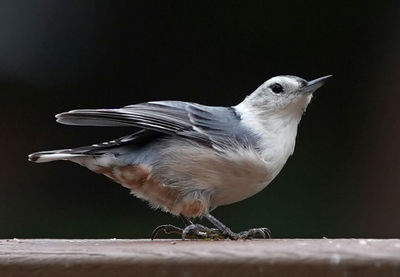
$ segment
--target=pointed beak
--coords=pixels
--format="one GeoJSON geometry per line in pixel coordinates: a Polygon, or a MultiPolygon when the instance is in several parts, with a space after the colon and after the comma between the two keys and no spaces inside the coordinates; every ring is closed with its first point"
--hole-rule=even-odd
{"type": "Polygon", "coordinates": [[[308,82],[307,83],[301,90],[302,93],[312,93],[325,84],[327,80],[333,76],[334,75],[326,75],[328,76],[321,77],[308,82]]]}

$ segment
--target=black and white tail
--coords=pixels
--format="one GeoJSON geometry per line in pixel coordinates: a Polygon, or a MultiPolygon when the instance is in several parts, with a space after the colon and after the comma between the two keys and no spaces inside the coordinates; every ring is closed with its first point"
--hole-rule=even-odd
{"type": "Polygon", "coordinates": [[[45,151],[37,152],[33,153],[28,156],[28,160],[30,161],[39,163],[48,162],[59,160],[70,160],[74,158],[86,156],[82,153],[74,153],[74,149],[60,149],[62,150],[45,151]]]}
{"type": "Polygon", "coordinates": [[[92,145],[70,149],[61,149],[57,150],[36,152],[29,155],[27,160],[38,163],[49,162],[59,160],[69,160],[73,161],[78,158],[91,156],[92,157],[101,155],[108,152],[111,149],[128,144],[133,145],[140,145],[160,136],[160,135],[154,132],[146,130],[139,130],[133,134],[110,141],[92,145]]]}

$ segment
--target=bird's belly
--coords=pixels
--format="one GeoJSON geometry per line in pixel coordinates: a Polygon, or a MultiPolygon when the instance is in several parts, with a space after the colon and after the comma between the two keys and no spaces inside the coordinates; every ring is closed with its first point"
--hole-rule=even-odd
{"type": "Polygon", "coordinates": [[[241,148],[219,152],[206,147],[201,147],[197,148],[192,146],[189,148],[180,148],[173,152],[168,151],[168,158],[164,158],[165,163],[162,163],[153,168],[155,175],[160,177],[167,186],[177,187],[182,191],[208,198],[210,207],[214,207],[233,203],[247,198],[261,191],[272,179],[276,174],[272,167],[260,157],[259,153],[255,149],[241,148]]]}
{"type": "Polygon", "coordinates": [[[221,172],[221,182],[216,186],[210,202],[213,207],[234,203],[250,197],[256,194],[262,190],[270,183],[272,179],[269,168],[263,163],[242,162],[247,164],[239,165],[235,163],[229,171],[221,172]]]}

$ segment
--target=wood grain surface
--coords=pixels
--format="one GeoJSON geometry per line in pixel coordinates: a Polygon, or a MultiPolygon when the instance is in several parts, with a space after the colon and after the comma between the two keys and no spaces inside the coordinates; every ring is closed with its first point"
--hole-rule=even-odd
{"type": "Polygon", "coordinates": [[[139,240],[84,240],[32,239],[26,240],[10,239],[0,241],[0,276],[113,276],[260,276],[400,276],[400,240],[394,239],[385,240],[363,239],[286,239],[223,241],[139,240]]]}

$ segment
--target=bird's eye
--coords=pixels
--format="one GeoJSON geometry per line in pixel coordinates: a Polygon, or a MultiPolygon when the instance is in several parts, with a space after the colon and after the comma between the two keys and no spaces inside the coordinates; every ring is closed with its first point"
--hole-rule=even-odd
{"type": "Polygon", "coordinates": [[[275,83],[271,85],[270,88],[274,93],[278,94],[283,93],[284,90],[283,89],[282,85],[278,84],[279,83],[275,83]]]}

